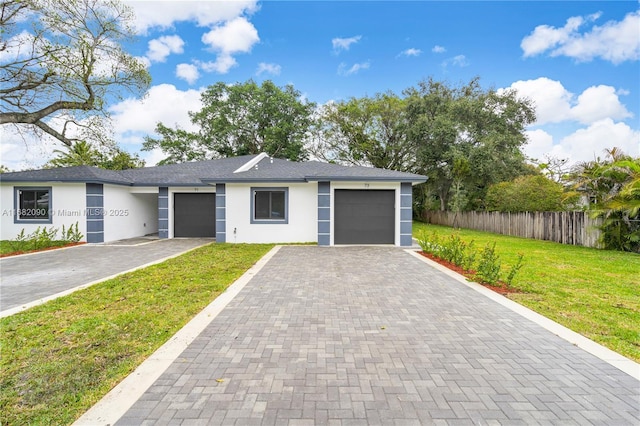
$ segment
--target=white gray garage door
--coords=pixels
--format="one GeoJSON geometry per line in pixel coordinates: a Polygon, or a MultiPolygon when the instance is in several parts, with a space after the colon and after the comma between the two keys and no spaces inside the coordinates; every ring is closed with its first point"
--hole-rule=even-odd
{"type": "Polygon", "coordinates": [[[335,190],[334,231],[334,244],[395,244],[395,190],[335,190]]]}

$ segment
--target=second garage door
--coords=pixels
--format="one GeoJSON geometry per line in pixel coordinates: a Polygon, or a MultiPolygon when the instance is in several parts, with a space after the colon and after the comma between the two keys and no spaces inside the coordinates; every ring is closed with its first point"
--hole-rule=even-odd
{"type": "Polygon", "coordinates": [[[174,193],[174,237],[215,237],[216,220],[215,217],[215,193],[174,193]]]}
{"type": "Polygon", "coordinates": [[[335,190],[334,231],[334,244],[395,244],[395,190],[335,190]]]}

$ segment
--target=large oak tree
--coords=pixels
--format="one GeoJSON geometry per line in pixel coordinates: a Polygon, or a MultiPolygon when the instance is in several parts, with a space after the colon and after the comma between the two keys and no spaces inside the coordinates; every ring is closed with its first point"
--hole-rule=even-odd
{"type": "Polygon", "coordinates": [[[527,140],[525,133],[526,126],[535,121],[535,113],[530,101],[518,98],[516,91],[498,92],[494,90],[485,90],[480,86],[479,79],[475,78],[465,85],[455,87],[430,79],[419,83],[417,87],[406,90],[407,103],[408,141],[415,147],[416,167],[414,171],[428,176],[424,195],[437,201],[441,210],[449,209],[453,200],[457,206],[456,210],[482,209],[485,192],[491,184],[510,180],[517,176],[529,173],[522,150],[527,140]],[[464,194],[465,200],[459,198],[464,194]]]}
{"type": "Polygon", "coordinates": [[[352,98],[346,101],[327,103],[321,110],[319,131],[316,137],[316,142],[313,146],[314,155],[327,161],[355,165],[363,165],[401,171],[412,171],[415,167],[415,149],[407,140],[406,100],[390,92],[372,97],[352,98]]]}
{"type": "Polygon", "coordinates": [[[230,157],[264,152],[272,156],[296,161],[305,160],[308,155],[305,146],[313,121],[315,104],[303,99],[302,95],[290,85],[281,88],[268,79],[260,85],[250,80],[244,83],[230,84],[220,82],[208,87],[202,94],[203,107],[200,111],[190,112],[190,119],[199,129],[196,133],[168,127],[161,123],[157,125],[156,131],[162,138],[147,138],[144,144],[144,150],[159,148],[168,156],[159,164],[164,164],[221,157],[230,157]]]}
{"type": "Polygon", "coordinates": [[[137,96],[144,94],[150,83],[150,77],[143,63],[123,50],[123,44],[131,40],[135,33],[132,26],[134,17],[131,9],[116,0],[3,0],[0,5],[0,24],[2,28],[0,46],[0,125],[13,124],[38,134],[46,133],[70,147],[79,140],[101,141],[108,139],[107,124],[109,102],[133,94],[137,96]]]}

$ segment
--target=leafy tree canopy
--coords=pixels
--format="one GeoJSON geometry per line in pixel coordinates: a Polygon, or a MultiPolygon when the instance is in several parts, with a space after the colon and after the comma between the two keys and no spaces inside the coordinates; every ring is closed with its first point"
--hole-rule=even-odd
{"type": "Polygon", "coordinates": [[[354,98],[344,101],[326,104],[321,111],[319,131],[316,136],[317,142],[313,148],[314,155],[327,161],[355,165],[364,165],[400,171],[412,171],[415,167],[415,153],[413,147],[407,140],[406,100],[390,92],[370,97],[354,98]]]}
{"type": "Polygon", "coordinates": [[[0,68],[0,125],[16,125],[38,135],[47,134],[69,146],[80,140],[99,142],[109,140],[107,107],[109,101],[120,99],[124,93],[143,95],[150,83],[150,76],[142,62],[123,50],[122,44],[132,39],[134,32],[132,25],[134,17],[130,9],[117,0],[3,0],[0,6],[0,21],[1,33],[0,48],[3,58],[0,68]]]}
{"type": "Polygon", "coordinates": [[[490,211],[511,212],[556,211],[561,211],[566,209],[567,203],[564,190],[561,184],[557,183],[542,175],[529,175],[518,177],[512,181],[495,184],[489,187],[486,198],[486,209],[490,211]]]}
{"type": "Polygon", "coordinates": [[[572,170],[571,177],[574,183],[574,190],[584,195],[589,202],[589,207],[595,217],[603,218],[603,222],[600,228],[602,232],[602,242],[605,248],[627,251],[640,252],[640,157],[635,158],[628,155],[618,148],[613,148],[605,151],[605,158],[597,158],[592,161],[577,164],[572,170]]]}
{"type": "Polygon", "coordinates": [[[114,145],[107,147],[101,146],[101,150],[93,147],[85,141],[80,141],[75,143],[70,147],[65,150],[55,150],[54,152],[57,156],[48,162],[45,166],[45,168],[78,166],[82,165],[93,166],[113,170],[122,170],[134,168],[144,167],[145,162],[139,158],[137,154],[132,155],[114,145]]]}
{"type": "Polygon", "coordinates": [[[457,206],[464,204],[465,209],[482,208],[484,196],[488,187],[494,183],[510,180],[519,175],[530,173],[521,149],[527,141],[524,131],[535,119],[534,108],[528,100],[518,99],[516,91],[506,91],[499,93],[493,90],[484,90],[480,87],[479,79],[475,78],[465,85],[455,87],[430,79],[419,83],[417,87],[406,90],[407,102],[406,119],[409,124],[407,132],[408,142],[416,148],[416,167],[414,171],[427,175],[430,179],[423,187],[425,191],[421,196],[426,199],[438,199],[441,211],[447,209],[452,193],[452,187],[456,182],[458,196],[465,194],[466,200],[456,199],[457,206]],[[455,166],[462,164],[460,159],[464,159],[466,164],[463,169],[455,166]]]}
{"type": "Polygon", "coordinates": [[[220,82],[208,87],[202,94],[203,108],[199,111],[190,113],[191,121],[200,129],[195,134],[181,129],[172,129],[159,122],[155,131],[161,135],[159,139],[147,138],[142,148],[148,151],[158,147],[169,156],[159,164],[165,164],[219,157],[228,157],[265,152],[272,156],[296,161],[304,160],[309,156],[305,147],[313,121],[315,104],[304,100],[301,94],[289,84],[283,88],[276,86],[272,81],[266,80],[260,85],[251,80],[241,84],[227,84],[220,82]]]}

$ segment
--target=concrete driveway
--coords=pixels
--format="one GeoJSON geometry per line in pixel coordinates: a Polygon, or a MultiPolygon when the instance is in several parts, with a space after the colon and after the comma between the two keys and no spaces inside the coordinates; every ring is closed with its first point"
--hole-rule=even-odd
{"type": "MultiPolygon", "coordinates": [[[[117,425],[166,424],[185,425],[206,424],[277,425],[350,424],[577,424],[640,425],[640,381],[398,248],[364,247],[324,248],[320,247],[282,247],[143,394],[122,396],[137,402],[117,420],[117,425]]],[[[104,408],[109,412],[118,411],[118,405],[104,408]]]]}
{"type": "Polygon", "coordinates": [[[104,244],[91,244],[0,259],[0,315],[4,316],[23,307],[77,287],[103,279],[186,251],[214,241],[210,239],[169,239],[163,240],[144,238],[139,238],[104,244]]]}

